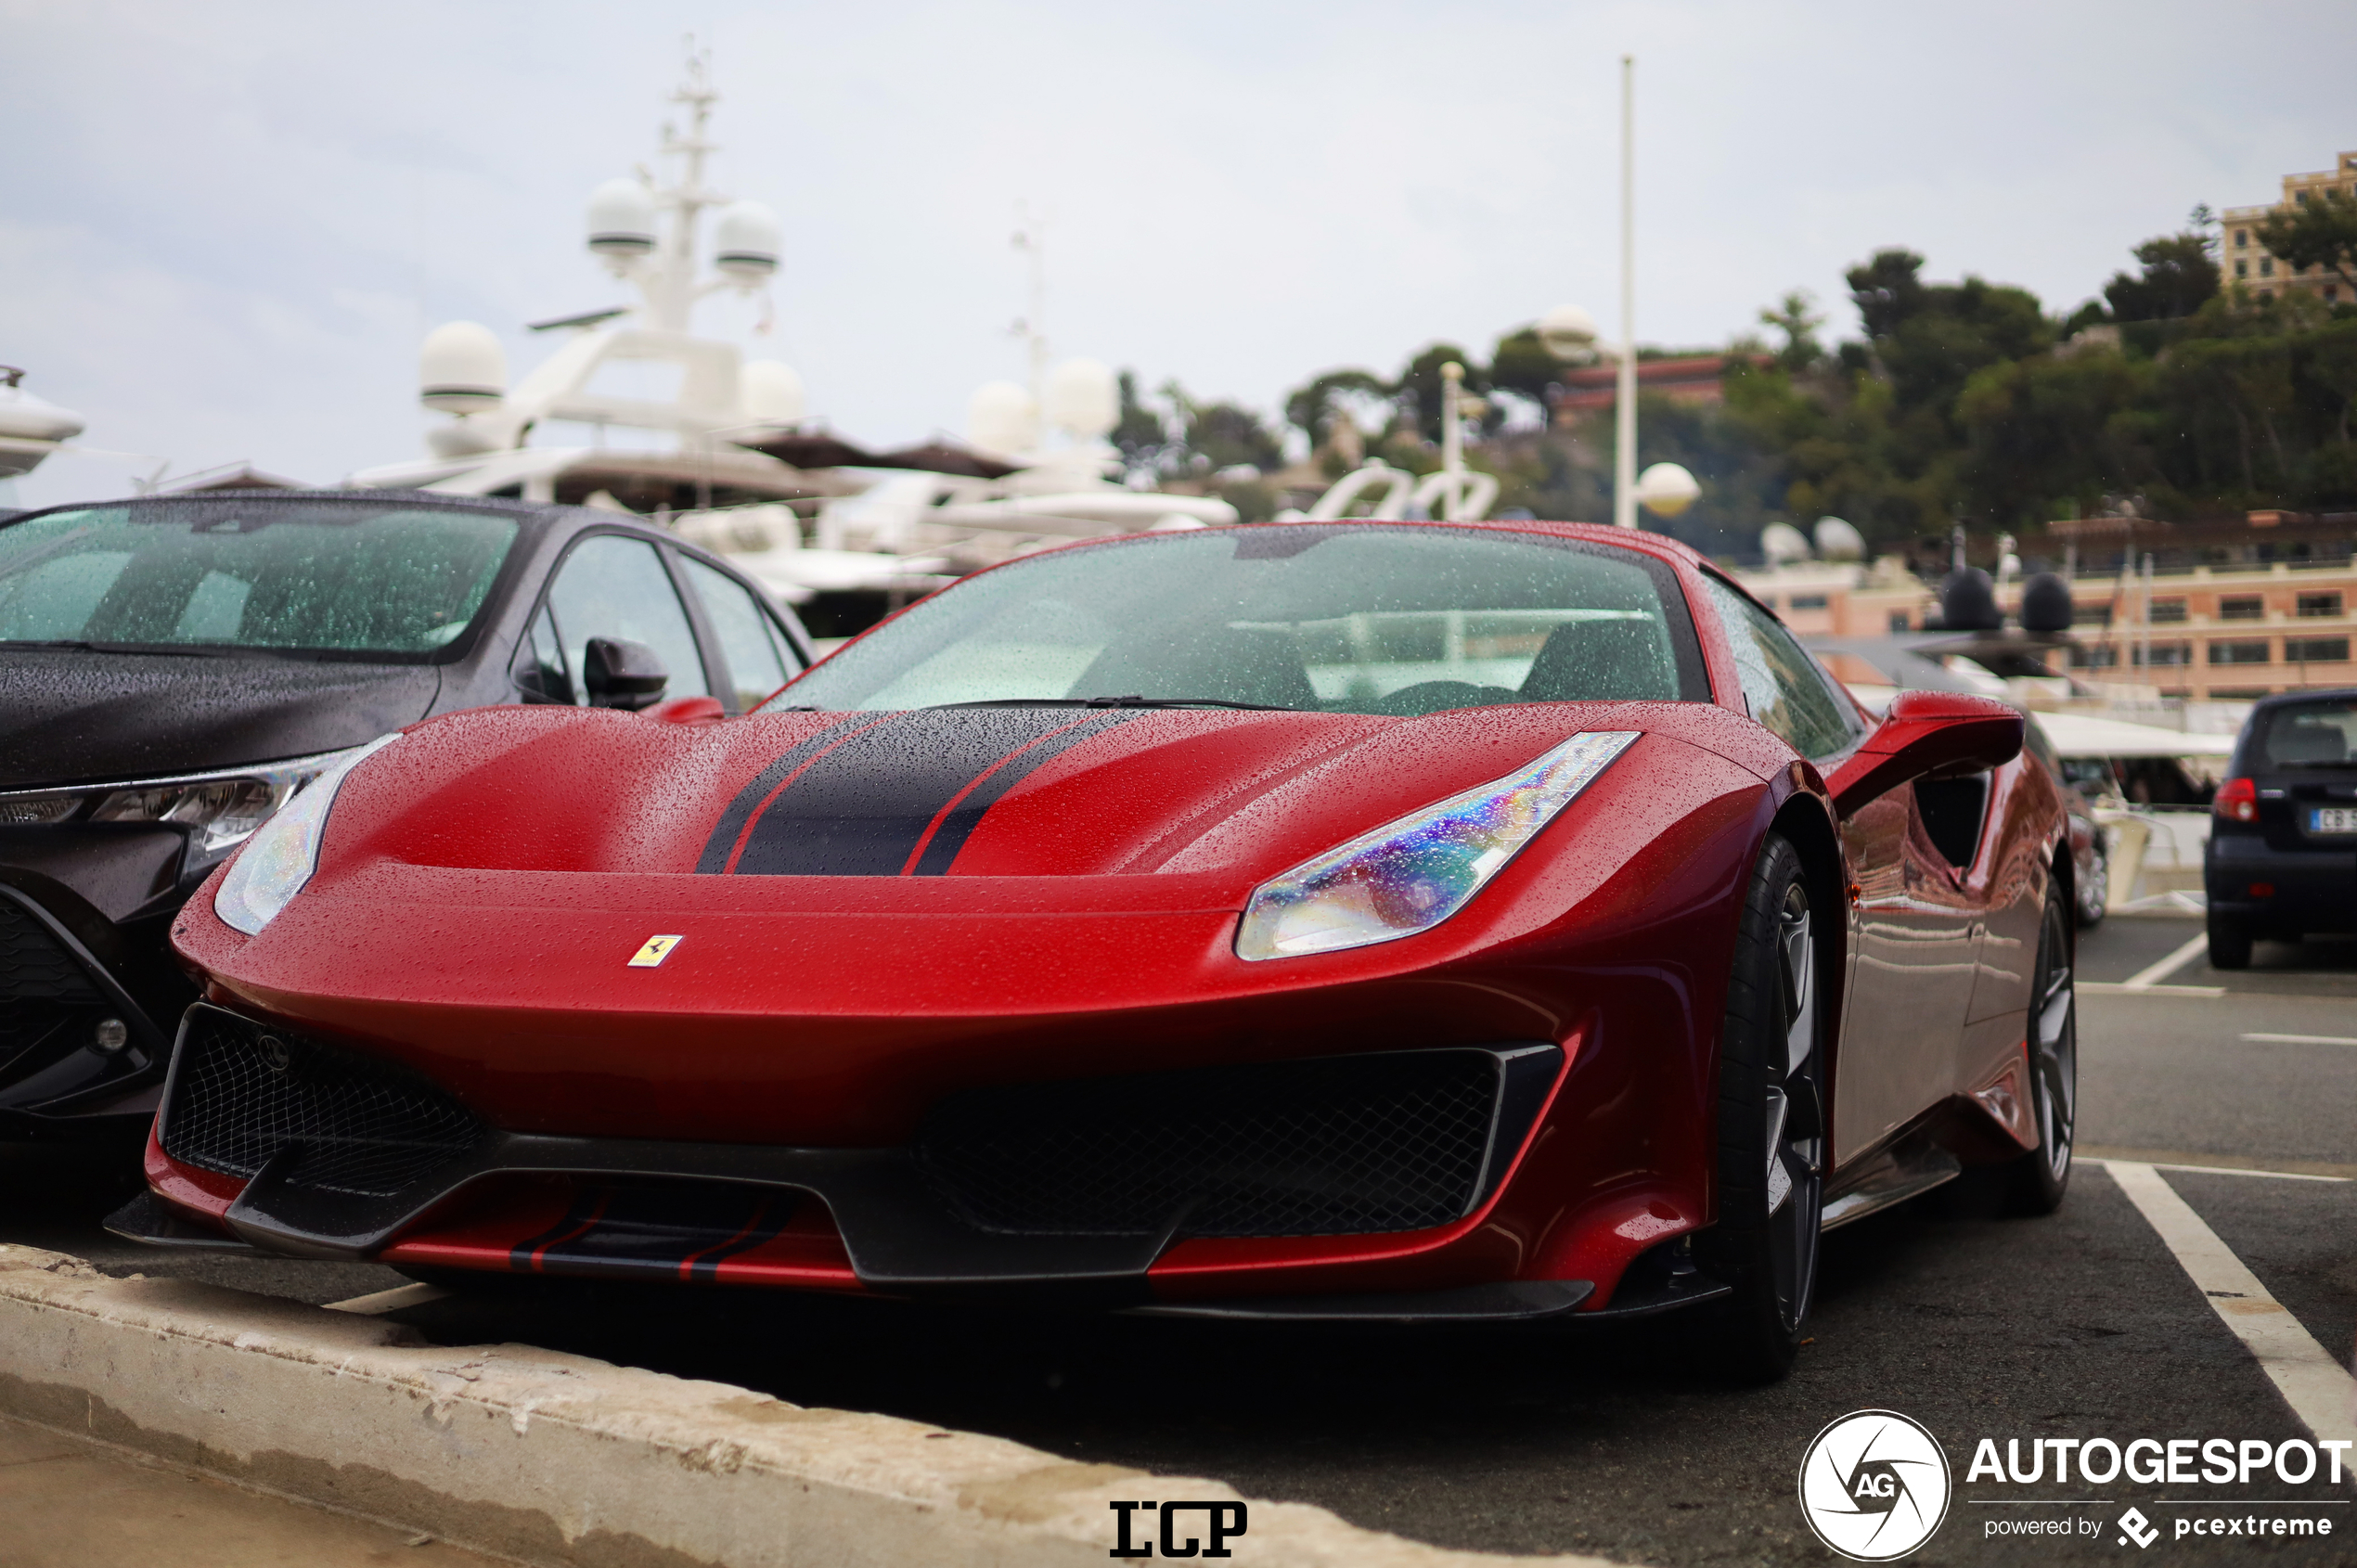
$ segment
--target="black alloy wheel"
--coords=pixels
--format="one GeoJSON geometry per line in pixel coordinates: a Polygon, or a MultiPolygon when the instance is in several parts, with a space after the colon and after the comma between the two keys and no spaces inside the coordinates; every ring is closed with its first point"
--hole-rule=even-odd
{"type": "Polygon", "coordinates": [[[1791,1370],[1815,1290],[1821,1233],[1825,1156],[1823,1026],[1814,917],[1801,858],[1787,839],[1771,832],[1757,862],[1745,900],[1721,1038],[1719,1101],[1717,1222],[1696,1237],[1696,1258],[1707,1272],[1734,1287],[1711,1326],[1717,1356],[1729,1374],[1746,1382],[1773,1382],[1791,1370]]]}
{"type": "Polygon", "coordinates": [[[2020,1155],[2014,1163],[2009,1204],[2016,1213],[2041,1215],[2053,1213],[2062,1201],[2070,1175],[2075,1130],[2076,1087],[2075,940],[2058,893],[2050,893],[2045,906],[2030,996],[2027,1033],[2030,1112],[2040,1137],[2040,1146],[2020,1155]]]}

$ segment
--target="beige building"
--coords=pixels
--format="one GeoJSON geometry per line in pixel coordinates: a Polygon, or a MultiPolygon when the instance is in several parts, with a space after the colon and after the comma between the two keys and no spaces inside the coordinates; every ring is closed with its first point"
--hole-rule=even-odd
{"type": "Polygon", "coordinates": [[[2328,303],[2347,302],[2352,294],[2348,283],[2328,267],[2312,266],[2298,274],[2265,250],[2259,240],[2256,225],[2273,213],[2319,198],[2322,192],[2334,192],[2357,199],[2357,151],[2340,152],[2334,170],[2284,175],[2282,199],[2275,205],[2229,208],[2222,215],[2222,280],[2228,288],[2239,284],[2261,299],[2272,299],[2278,290],[2300,289],[2313,292],[2328,303]]]}

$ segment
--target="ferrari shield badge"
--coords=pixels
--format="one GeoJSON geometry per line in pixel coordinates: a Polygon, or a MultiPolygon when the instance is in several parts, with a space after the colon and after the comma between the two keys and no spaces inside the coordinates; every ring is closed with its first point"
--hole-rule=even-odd
{"type": "Polygon", "coordinates": [[[660,966],[683,938],[678,934],[659,934],[649,937],[630,958],[627,967],[651,968],[660,966]]]}

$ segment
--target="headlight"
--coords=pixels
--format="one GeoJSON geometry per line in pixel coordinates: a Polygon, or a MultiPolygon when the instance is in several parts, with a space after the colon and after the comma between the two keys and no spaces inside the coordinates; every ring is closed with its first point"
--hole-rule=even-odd
{"type": "Polygon", "coordinates": [[[341,755],[340,760],[314,778],[252,836],[215,893],[214,909],[221,920],[248,934],[258,934],[297,894],[316,870],[321,834],[341,782],[360,762],[401,737],[396,732],[341,755]]]}
{"type": "Polygon", "coordinates": [[[189,829],[184,870],[197,870],[218,859],[251,834],[305,783],[359,752],[357,748],[259,765],[72,789],[0,793],[0,826],[54,826],[72,823],[168,824],[189,829]]]}
{"type": "Polygon", "coordinates": [[[1241,921],[1236,945],[1239,957],[1253,961],[1379,944],[1421,932],[1452,917],[1565,806],[1637,738],[1636,732],[1595,732],[1575,736],[1520,771],[1359,836],[1257,887],[1241,921]]]}

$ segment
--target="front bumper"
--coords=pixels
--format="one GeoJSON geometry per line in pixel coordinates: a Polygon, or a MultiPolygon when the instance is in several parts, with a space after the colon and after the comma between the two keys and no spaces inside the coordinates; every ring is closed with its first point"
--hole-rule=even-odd
{"type": "MultiPolygon", "coordinates": [[[[1547,1041],[1385,1052],[1006,1088],[949,1097],[906,1148],[830,1149],[556,1136],[488,1127],[423,1076],[208,1005],[186,1020],[149,1154],[156,1191],[220,1229],[211,1235],[283,1255],[464,1268],[863,1289],[899,1294],[1038,1289],[1123,1305],[1154,1300],[1156,1265],[1182,1240],[1401,1254],[1444,1251],[1479,1228],[1527,1148],[1564,1077],[1567,1053],[1547,1041]]],[[[1523,1281],[1551,1288],[1424,1305],[1418,1316],[1526,1317],[1572,1310],[1594,1289],[1589,1281],[1523,1281]]],[[[209,1227],[149,1202],[132,1204],[112,1222],[121,1232],[166,1246],[207,1240],[209,1227]]],[[[1320,1315],[1313,1297],[1275,1315],[1320,1315]]]]}
{"type": "MultiPolygon", "coordinates": [[[[49,878],[0,868],[0,1140],[54,1141],[118,1135],[152,1115],[161,1088],[171,1035],[154,1021],[155,992],[173,989],[122,956],[122,933],[49,878]],[[120,1041],[114,1040],[109,1022],[121,1028],[120,1041]]],[[[174,1010],[187,1002],[185,984],[169,1001],[174,1010]]]]}

